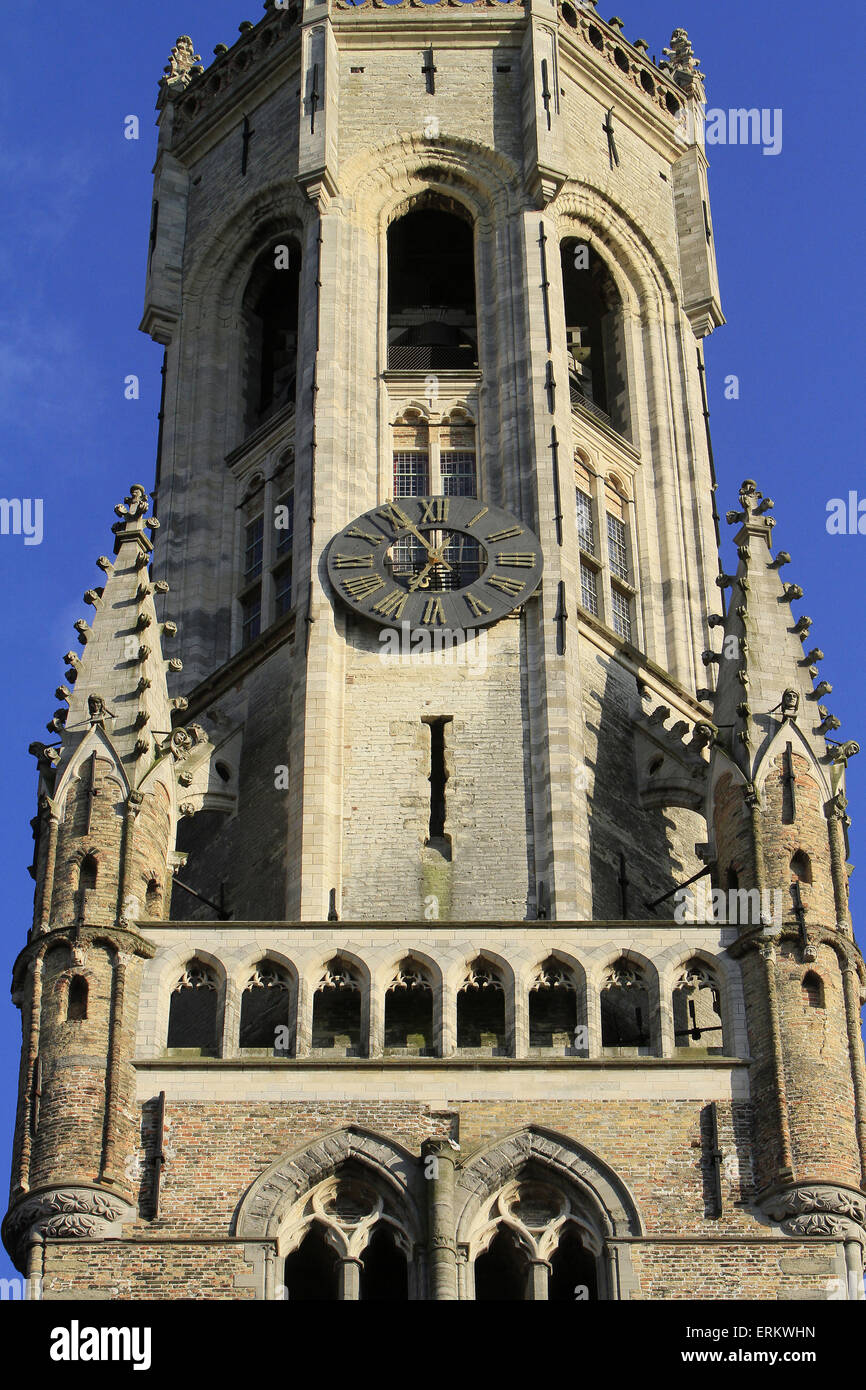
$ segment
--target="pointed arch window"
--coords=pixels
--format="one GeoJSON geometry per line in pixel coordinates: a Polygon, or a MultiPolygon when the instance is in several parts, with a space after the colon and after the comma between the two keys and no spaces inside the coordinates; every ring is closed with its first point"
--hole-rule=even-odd
{"type": "Polygon", "coordinates": [[[434,1051],[433,1022],[433,991],[427,973],[418,962],[408,958],[400,963],[386,993],[385,1008],[384,1042],[386,1053],[405,1052],[418,1055],[432,1055],[434,1051]]]}
{"type": "Polygon", "coordinates": [[[548,957],[537,969],[529,994],[529,1043],[531,1048],[547,1048],[570,1052],[578,1048],[578,1006],[577,987],[573,974],[556,957],[548,957]]]}
{"type": "Polygon", "coordinates": [[[333,1049],[338,1052],[357,1054],[361,1044],[361,989],[360,980],[354,967],[340,957],[335,957],[327,965],[316,987],[313,1004],[312,1033],[312,1045],[314,1049],[333,1049]]]}
{"type": "Polygon", "coordinates": [[[581,1235],[579,1228],[573,1223],[569,1223],[564,1229],[550,1260],[549,1300],[572,1303],[598,1300],[598,1281],[597,1260],[581,1235]]]}
{"type": "Polygon", "coordinates": [[[255,430],[283,408],[294,403],[296,387],[299,291],[301,259],[300,249],[293,240],[285,240],[264,250],[255,263],[243,300],[243,317],[246,338],[245,383],[245,417],[247,433],[255,430]]]}
{"type": "Polygon", "coordinates": [[[643,971],[631,962],[621,959],[607,970],[602,987],[601,1006],[602,1047],[619,1051],[624,1049],[630,1052],[648,1053],[651,1045],[650,1024],[650,997],[643,971]]]}
{"type": "Polygon", "coordinates": [[[195,1050],[203,1055],[215,1055],[217,1050],[217,1023],[219,996],[217,976],[212,968],[197,958],[193,958],[185,967],[173,990],[170,1003],[167,1047],[195,1050]]]}
{"type": "Polygon", "coordinates": [[[556,1300],[570,1302],[596,1300],[599,1295],[599,1258],[602,1253],[602,1239],[583,1197],[567,1184],[551,1181],[545,1169],[531,1163],[489,1200],[481,1214],[482,1228],[473,1270],[476,1301],[556,1300]]]}
{"type": "Polygon", "coordinates": [[[702,961],[692,960],[680,972],[673,991],[674,1044],[677,1049],[721,1054],[725,1050],[719,986],[713,973],[702,961]]]}
{"type": "Polygon", "coordinates": [[[240,1048],[263,1048],[286,1051],[278,1045],[288,1035],[290,992],[288,973],[284,968],[267,959],[263,959],[254,968],[246,984],[241,1001],[239,1044],[240,1048]]]}
{"type": "Polygon", "coordinates": [[[403,1301],[408,1300],[408,1267],[406,1257],[399,1245],[393,1229],[388,1223],[379,1222],[374,1228],[367,1246],[363,1253],[359,1285],[359,1299],[366,1302],[403,1301]]]}
{"type": "Polygon", "coordinates": [[[611,428],[621,435],[628,435],[628,396],[626,374],[625,324],[622,300],[613,277],[595,247],[573,236],[561,243],[561,267],[565,314],[565,329],[571,403],[574,411],[611,428]]]}
{"type": "Polygon", "coordinates": [[[474,1270],[476,1301],[522,1301],[527,1299],[530,1265],[527,1253],[512,1231],[504,1225],[499,1227],[487,1249],[476,1258],[474,1270]]]}
{"type": "Polygon", "coordinates": [[[790,862],[791,871],[795,880],[802,884],[811,885],[813,881],[812,867],[810,857],[803,850],[798,850],[793,855],[790,862]]]}
{"type": "Polygon", "coordinates": [[[338,1260],[336,1252],[329,1242],[322,1226],[314,1222],[309,1227],[298,1247],[285,1258],[283,1280],[285,1296],[291,1303],[309,1301],[336,1301],[338,1296],[338,1260]]]}
{"type": "Polygon", "coordinates": [[[457,1005],[457,1048],[489,1049],[496,1053],[504,1052],[506,1045],[506,1016],[504,987],[500,975],[491,964],[482,958],[478,958],[469,967],[458,994],[457,1005]]]}

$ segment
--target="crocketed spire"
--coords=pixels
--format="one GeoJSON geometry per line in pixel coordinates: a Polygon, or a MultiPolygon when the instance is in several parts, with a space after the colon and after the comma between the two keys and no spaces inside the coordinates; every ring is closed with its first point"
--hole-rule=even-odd
{"type": "Polygon", "coordinates": [[[718,665],[718,679],[713,706],[719,742],[750,783],[782,722],[794,726],[815,760],[824,764],[839,760],[839,747],[858,752],[856,745],[841,745],[830,737],[840,726],[823,701],[833,688],[819,676],[817,663],[824,658],[821,650],[807,646],[812,619],[804,616],[794,619],[790,605],[804,597],[801,587],[783,580],[781,570],[792,558],[785,550],[772,555],[773,500],[763,497],[752,480],[745,480],[739,494],[741,510],[727,513],[728,524],[740,524],[735,539],[739,561],[736,576],[721,575],[719,585],[731,588],[721,653],[705,652],[704,663],[718,665]]]}
{"type": "Polygon", "coordinates": [[[144,487],[133,484],[125,501],[114,509],[120,519],[114,524],[114,560],[102,555],[97,561],[106,582],[83,595],[94,610],[92,625],[81,619],[75,625],[83,653],[67,652],[66,681],[55,693],[69,708],[58,708],[48,726],[57,743],[30,745],[41,771],[39,841],[46,823],[50,828],[48,857],[36,844],[37,930],[48,930],[58,913],[65,923],[75,896],[72,867],[85,859],[102,860],[99,882],[110,887],[97,900],[75,900],[75,910],[126,920],[141,914],[141,876],[162,886],[163,902],[178,817],[199,810],[206,790],[211,745],[200,726],[172,729],[172,710],[185,708],[185,699],[169,700],[166,670],[181,670],[180,660],[163,658],[162,642],[177,635],[174,622],[158,620],[153,596],[169,590],[165,581],[150,581],[151,535],[159,523],[148,516],[149,504],[144,487]],[[148,865],[136,867],[131,828],[121,836],[117,807],[144,827],[136,851],[148,865]]]}

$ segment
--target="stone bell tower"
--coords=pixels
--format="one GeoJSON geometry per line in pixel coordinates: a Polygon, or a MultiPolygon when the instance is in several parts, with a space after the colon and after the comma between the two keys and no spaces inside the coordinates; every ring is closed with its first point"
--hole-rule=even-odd
{"type": "Polygon", "coordinates": [[[843,745],[796,623],[769,542],[768,502],[742,487],[737,577],[721,576],[702,340],[723,324],[701,123],[705,79],[684,29],[660,55],[586,0],[269,2],[205,67],[188,36],[178,38],[159,88],[157,154],[142,328],[166,350],[154,501],[162,527],[151,571],[144,489],[130,490],[74,689],[54,747],[42,747],[36,924],[15,971],[25,1033],[9,1245],[55,1299],[98,1285],[114,1297],[475,1301],[862,1297],[864,1065],[856,1015],[866,975],[847,916],[843,745]],[[167,584],[183,631],[183,673],[158,650],[174,626],[159,617],[167,584]],[[683,897],[709,883],[714,905],[682,913],[683,897]]]}
{"type": "MultiPolygon", "coordinates": [[[[703,80],[683,30],[659,65],[587,4],[356,5],[346,0],[308,0],[300,7],[273,6],[204,72],[189,38],[178,39],[162,88],[144,330],[167,347],[157,500],[166,535],[159,563],[185,616],[186,689],[214,741],[225,778],[225,811],[189,826],[190,882],[241,917],[420,919],[431,906],[452,920],[617,915],[624,885],[652,900],[669,885],[657,866],[701,836],[676,823],[672,843],[623,843],[614,798],[592,792],[597,756],[592,683],[617,684],[606,631],[667,674],[644,684],[694,722],[696,686],[707,619],[717,604],[712,472],[704,421],[701,339],[722,321],[699,119],[703,80]],[[411,499],[410,526],[426,516],[416,497],[477,498],[481,521],[424,577],[418,536],[374,516],[389,499],[411,499]],[[390,589],[394,562],[427,586],[462,590],[459,605],[419,608],[417,628],[449,652],[389,648],[388,627],[399,629],[403,598],[390,589]],[[346,553],[346,527],[372,511],[378,553],[346,553]],[[543,583],[518,582],[535,543],[543,559],[543,583]],[[471,591],[468,549],[491,566],[471,591]],[[386,554],[387,575],[350,569],[386,554]],[[511,522],[485,523],[481,507],[502,509],[511,522]]],[[[622,745],[610,713],[610,763],[622,745]]]]}

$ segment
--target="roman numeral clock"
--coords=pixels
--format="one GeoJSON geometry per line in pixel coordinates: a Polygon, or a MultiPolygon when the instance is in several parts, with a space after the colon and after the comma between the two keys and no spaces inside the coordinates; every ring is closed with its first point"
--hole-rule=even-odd
{"type": "Polygon", "coordinates": [[[543,566],[542,547],[533,532],[511,513],[464,496],[402,497],[367,512],[344,529],[329,543],[328,572],[331,584],[344,603],[360,615],[388,627],[407,623],[411,629],[432,628],[466,629],[492,625],[526,601],[540,584],[543,566]]]}

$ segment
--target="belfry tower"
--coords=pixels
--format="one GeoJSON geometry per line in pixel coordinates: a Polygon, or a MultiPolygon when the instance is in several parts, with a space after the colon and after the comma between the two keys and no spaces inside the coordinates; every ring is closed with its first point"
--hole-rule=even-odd
{"type": "Polygon", "coordinates": [[[166,349],[154,505],[163,525],[152,564],[144,488],[126,497],[81,660],[51,745],[41,744],[35,922],[14,973],[25,1029],[8,1247],[51,1299],[96,1289],[114,1298],[445,1300],[862,1297],[866,1204],[866,1097],[859,1013],[866,977],[847,911],[845,764],[858,745],[837,740],[808,627],[772,546],[772,503],[745,481],[739,497],[736,576],[721,574],[702,342],[722,322],[702,132],[703,74],[681,28],[659,63],[593,0],[270,3],[205,70],[188,36],[178,39],[163,77],[143,329],[166,349]],[[159,616],[169,584],[182,638],[183,670],[159,650],[175,625],[159,616]]]}

